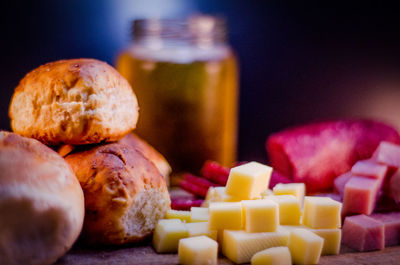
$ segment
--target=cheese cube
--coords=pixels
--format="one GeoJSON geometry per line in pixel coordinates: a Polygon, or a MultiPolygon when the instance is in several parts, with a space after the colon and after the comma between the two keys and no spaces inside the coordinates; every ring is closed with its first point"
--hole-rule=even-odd
{"type": "Polygon", "coordinates": [[[251,199],[260,198],[262,193],[268,188],[270,177],[272,172],[272,168],[268,166],[255,162],[251,162],[233,168],[231,169],[226,186],[226,194],[243,199],[251,199]]]}
{"type": "Polygon", "coordinates": [[[251,265],[292,265],[292,262],[290,252],[288,248],[288,247],[283,246],[281,247],[272,247],[256,253],[251,259],[251,265]]]}
{"type": "Polygon", "coordinates": [[[171,210],[168,210],[165,216],[165,219],[179,219],[184,222],[191,222],[191,212],[189,211],[175,210],[169,209],[171,210]]]}
{"type": "Polygon", "coordinates": [[[188,265],[216,265],[218,256],[218,243],[215,241],[205,236],[197,236],[199,237],[194,237],[182,239],[179,241],[179,245],[178,254],[179,264],[188,265]]]}
{"type": "Polygon", "coordinates": [[[241,200],[242,199],[226,194],[226,187],[211,187],[209,188],[204,201],[202,205],[202,207],[208,207],[211,202],[240,202],[241,200]]]}
{"type": "Polygon", "coordinates": [[[273,247],[282,246],[286,246],[288,241],[289,231],[280,227],[279,227],[276,232],[248,233],[242,230],[224,230],[223,240],[222,247],[222,252],[227,258],[236,263],[246,263],[250,262],[252,256],[256,253],[262,250],[273,247]]]}
{"type": "Polygon", "coordinates": [[[341,229],[337,228],[335,229],[310,229],[308,230],[312,232],[324,239],[323,247],[322,250],[321,255],[336,255],[340,253],[341,238],[342,232],[341,234],[341,229]]]}
{"type": "Polygon", "coordinates": [[[272,195],[273,195],[273,191],[271,189],[267,189],[267,190],[261,193],[261,198],[263,199],[267,198],[272,195]]]}
{"type": "Polygon", "coordinates": [[[274,201],[278,204],[279,212],[279,221],[281,225],[299,225],[300,223],[301,212],[299,200],[296,197],[292,195],[280,195],[276,196],[269,196],[268,198],[274,201]]]}
{"type": "Polygon", "coordinates": [[[318,264],[319,260],[322,250],[324,239],[317,235],[312,232],[305,229],[297,228],[299,229],[293,229],[290,233],[288,244],[288,247],[291,253],[293,263],[299,265],[314,264],[318,264]]]}
{"type": "Polygon", "coordinates": [[[191,222],[207,222],[209,219],[209,209],[204,207],[191,207],[191,222]]]}
{"type": "Polygon", "coordinates": [[[271,200],[263,199],[265,200],[246,200],[242,201],[243,216],[245,231],[248,232],[272,232],[276,231],[279,221],[278,204],[271,200]]]}
{"type": "Polygon", "coordinates": [[[342,232],[341,234],[341,229],[338,228],[334,229],[313,229],[303,225],[296,226],[290,225],[285,225],[282,227],[290,231],[300,228],[305,229],[312,232],[321,237],[324,239],[324,242],[322,250],[321,255],[336,255],[340,253],[341,238],[342,232]]]}
{"type": "Polygon", "coordinates": [[[158,253],[175,252],[178,250],[178,243],[180,239],[188,237],[188,231],[184,223],[183,223],[178,219],[164,219],[159,221],[155,228],[153,235],[153,246],[158,253]]]}
{"type": "Polygon", "coordinates": [[[228,229],[242,229],[242,206],[240,202],[216,202],[210,204],[209,211],[209,230],[228,229]]]}
{"type": "Polygon", "coordinates": [[[195,223],[188,223],[187,222],[186,227],[188,231],[188,236],[191,237],[198,236],[202,235],[207,236],[214,240],[217,240],[217,230],[209,230],[208,226],[208,222],[199,222],[195,223]]]}
{"type": "Polygon", "coordinates": [[[286,183],[288,184],[281,183],[277,183],[273,189],[273,194],[276,195],[292,195],[296,197],[299,201],[301,205],[303,204],[303,200],[305,195],[305,184],[303,183],[286,183]]]}
{"type": "Polygon", "coordinates": [[[340,216],[341,208],[341,203],[334,200],[328,197],[306,196],[304,202],[303,224],[309,227],[317,229],[328,228],[339,228],[341,225],[341,214],[340,216]]]}

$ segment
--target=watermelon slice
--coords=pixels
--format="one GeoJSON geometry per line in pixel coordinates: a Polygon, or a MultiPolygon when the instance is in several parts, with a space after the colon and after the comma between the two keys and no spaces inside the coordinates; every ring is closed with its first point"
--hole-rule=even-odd
{"type": "Polygon", "coordinates": [[[332,189],[334,179],[338,176],[350,170],[354,163],[359,160],[370,158],[381,141],[386,141],[394,143],[400,143],[400,137],[397,131],[388,125],[379,122],[366,120],[339,120],[314,123],[289,129],[273,134],[267,139],[266,146],[271,165],[280,173],[291,178],[295,182],[304,182],[306,185],[307,192],[316,192],[332,189]]]}

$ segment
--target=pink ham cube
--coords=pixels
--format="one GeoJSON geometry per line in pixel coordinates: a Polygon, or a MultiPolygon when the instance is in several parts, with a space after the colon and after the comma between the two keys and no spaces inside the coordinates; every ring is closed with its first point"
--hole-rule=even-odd
{"type": "Polygon", "coordinates": [[[368,215],[372,213],[375,207],[376,202],[383,180],[379,179],[374,179],[365,177],[353,176],[345,185],[344,193],[343,202],[342,214],[346,215],[351,214],[366,214],[368,215]]]}
{"type": "Polygon", "coordinates": [[[343,198],[345,185],[350,179],[353,175],[352,176],[351,172],[347,172],[337,177],[334,181],[334,190],[339,194],[341,198],[343,198]]]}
{"type": "Polygon", "coordinates": [[[384,225],[383,223],[365,215],[358,215],[354,216],[350,216],[345,218],[344,224],[342,228],[342,243],[356,250],[361,251],[365,251],[380,250],[384,248],[385,244],[385,240],[384,225]]]}
{"type": "Polygon", "coordinates": [[[388,170],[388,166],[386,165],[381,164],[376,161],[372,159],[369,159],[365,160],[360,160],[355,163],[352,168],[350,172],[354,175],[356,175],[368,177],[379,179],[384,179],[387,174],[388,170]]]}
{"type": "Polygon", "coordinates": [[[389,176],[385,184],[385,193],[397,203],[400,204],[400,169],[397,169],[395,173],[393,175],[389,176]]]}
{"type": "Polygon", "coordinates": [[[384,225],[385,241],[385,247],[399,245],[400,243],[400,212],[390,212],[388,213],[376,213],[371,215],[370,217],[377,221],[382,222],[384,225]]]}
{"type": "Polygon", "coordinates": [[[382,141],[379,145],[377,149],[375,151],[372,158],[373,159],[380,163],[393,167],[400,167],[400,146],[390,142],[384,141],[382,141]]]}

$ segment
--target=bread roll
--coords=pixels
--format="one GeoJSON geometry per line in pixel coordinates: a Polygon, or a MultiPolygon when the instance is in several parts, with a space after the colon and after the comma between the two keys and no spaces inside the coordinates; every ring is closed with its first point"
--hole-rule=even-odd
{"type": "Polygon", "coordinates": [[[165,158],[149,144],[144,140],[135,134],[134,133],[130,133],[127,135],[118,142],[132,147],[138,150],[148,159],[155,164],[155,165],[161,174],[165,179],[168,186],[169,180],[169,175],[171,171],[171,168],[169,164],[165,158]]]}
{"type": "Polygon", "coordinates": [[[84,213],[84,200],[82,190],[72,170],[62,157],[52,150],[34,139],[28,139],[12,133],[0,132],[0,264],[4,265],[23,264],[51,264],[68,251],[78,236],[82,228],[84,213]]]}
{"type": "Polygon", "coordinates": [[[37,139],[46,144],[53,145],[64,144],[88,144],[119,140],[135,127],[138,117],[138,105],[136,97],[129,84],[114,68],[103,62],[92,59],[73,59],[69,60],[62,60],[45,64],[33,70],[24,77],[16,88],[10,104],[9,114],[13,131],[21,135],[37,139]]]}
{"type": "Polygon", "coordinates": [[[159,219],[163,218],[166,212],[170,207],[170,200],[165,181],[152,162],[147,159],[137,150],[128,146],[116,143],[101,145],[97,145],[86,151],[80,151],[76,150],[65,157],[66,161],[70,164],[79,180],[84,192],[86,213],[82,235],[82,240],[91,245],[106,244],[121,244],[140,241],[151,235],[154,228],[159,219]]]}

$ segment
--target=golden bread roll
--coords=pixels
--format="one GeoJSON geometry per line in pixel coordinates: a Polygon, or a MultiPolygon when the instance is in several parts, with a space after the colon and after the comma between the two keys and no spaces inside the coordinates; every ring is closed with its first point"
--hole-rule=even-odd
{"type": "Polygon", "coordinates": [[[153,162],[161,174],[165,179],[168,186],[169,180],[169,175],[171,171],[171,168],[169,164],[165,158],[156,150],[149,144],[144,140],[135,134],[134,133],[130,133],[127,135],[118,142],[132,147],[138,150],[148,159],[152,162],[153,162]]]}
{"type": "Polygon", "coordinates": [[[114,68],[103,62],[92,59],[72,59],[70,60],[62,60],[45,64],[33,70],[24,77],[16,88],[10,103],[9,114],[13,131],[21,135],[34,138],[46,144],[53,145],[64,144],[88,144],[119,140],[135,127],[138,117],[138,103],[130,85],[114,68]]]}
{"type": "Polygon", "coordinates": [[[137,150],[128,146],[117,143],[93,146],[86,151],[75,150],[64,158],[70,164],[79,180],[85,196],[85,208],[86,212],[82,236],[82,240],[91,245],[108,244],[121,244],[140,241],[151,235],[154,228],[159,219],[163,218],[166,212],[170,207],[170,199],[165,181],[154,165],[137,150]]]}
{"type": "Polygon", "coordinates": [[[69,250],[81,232],[84,218],[84,200],[82,190],[76,177],[69,166],[61,156],[38,141],[7,132],[0,132],[0,264],[10,265],[17,264],[52,264],[69,250]]]}

